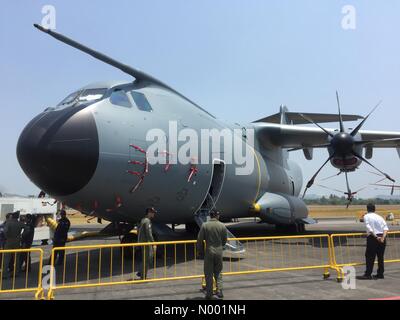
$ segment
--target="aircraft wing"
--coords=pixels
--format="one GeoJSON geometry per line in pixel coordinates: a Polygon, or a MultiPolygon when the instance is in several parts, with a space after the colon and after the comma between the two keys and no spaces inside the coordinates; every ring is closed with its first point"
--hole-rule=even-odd
{"type": "MultiPolygon", "coordinates": [[[[325,148],[329,142],[327,133],[319,128],[283,124],[267,123],[254,123],[256,137],[261,144],[266,148],[275,147],[279,147],[291,149],[314,148],[325,148]]],[[[359,132],[363,140],[367,142],[365,145],[372,145],[373,148],[400,148],[400,132],[371,131],[365,130],[360,130],[359,132]]],[[[325,128],[326,131],[333,134],[336,133],[334,129],[325,128]]]]}

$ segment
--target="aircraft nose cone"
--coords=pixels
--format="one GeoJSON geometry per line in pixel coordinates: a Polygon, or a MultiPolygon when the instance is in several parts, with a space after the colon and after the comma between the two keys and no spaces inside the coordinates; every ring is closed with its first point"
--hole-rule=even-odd
{"type": "Polygon", "coordinates": [[[54,196],[64,196],[75,193],[84,187],[90,180],[96,169],[99,156],[99,146],[97,128],[93,115],[89,110],[81,108],[70,108],[62,110],[42,113],[31,121],[25,128],[21,134],[17,146],[17,158],[23,170],[33,183],[48,194],[54,196]]]}

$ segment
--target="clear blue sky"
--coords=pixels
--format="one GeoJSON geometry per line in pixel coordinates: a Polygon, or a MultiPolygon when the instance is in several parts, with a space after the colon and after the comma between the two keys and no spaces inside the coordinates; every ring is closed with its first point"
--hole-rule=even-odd
{"type": "MultiPolygon", "coordinates": [[[[122,73],[52,39],[33,28],[31,24],[42,22],[42,5],[50,4],[56,7],[57,31],[151,74],[174,87],[220,118],[232,122],[248,122],[276,112],[281,104],[287,105],[290,110],[308,112],[336,112],[335,90],[339,89],[344,113],[366,114],[378,100],[383,99],[383,105],[366,124],[365,129],[399,130],[400,82],[400,4],[399,0],[369,1],[218,0],[83,1],[37,1],[7,0],[1,2],[0,19],[0,84],[1,100],[0,135],[1,147],[0,190],[23,194],[36,193],[37,189],[24,175],[16,159],[15,150],[18,137],[27,122],[46,107],[53,105],[75,89],[94,81],[112,79],[131,79],[122,73]],[[342,6],[352,4],[357,10],[357,23],[355,31],[341,29],[342,6]]],[[[377,150],[372,161],[400,181],[399,158],[394,150],[377,150]]],[[[306,181],[327,157],[327,151],[316,151],[314,161],[306,161],[300,151],[293,156],[304,167],[304,175],[306,181]]],[[[351,174],[353,190],[376,179],[367,173],[363,165],[357,174],[351,174]]],[[[332,186],[344,189],[343,176],[331,181],[332,186]]],[[[335,173],[333,167],[322,171],[321,177],[335,173]]],[[[385,192],[370,190],[359,195],[364,196],[385,192]]],[[[315,187],[309,192],[323,194],[325,190],[315,187]]]]}

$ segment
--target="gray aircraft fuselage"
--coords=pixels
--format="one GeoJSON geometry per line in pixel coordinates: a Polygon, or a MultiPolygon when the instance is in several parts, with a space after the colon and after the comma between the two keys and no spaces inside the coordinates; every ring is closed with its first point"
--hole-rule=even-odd
{"type": "MultiPolygon", "coordinates": [[[[196,173],[188,180],[192,164],[173,164],[166,170],[165,164],[148,165],[148,171],[135,191],[131,192],[133,187],[139,183],[140,175],[128,174],[128,170],[140,172],[144,167],[131,161],[144,162],[146,156],[140,150],[147,150],[151,142],[145,141],[148,130],[159,128],[167,133],[165,139],[169,140],[169,121],[177,121],[178,130],[190,127],[200,134],[201,129],[226,129],[257,130],[257,124],[227,125],[186,99],[162,87],[141,81],[128,83],[115,82],[94,84],[80,90],[106,89],[102,99],[91,104],[75,101],[47,109],[28,124],[22,133],[18,143],[17,152],[19,162],[27,175],[40,189],[68,206],[109,221],[136,223],[143,215],[146,207],[153,206],[158,210],[156,221],[177,224],[194,222],[194,216],[207,198],[210,188],[214,188],[215,206],[226,219],[260,215],[256,203],[272,209],[262,213],[261,218],[267,222],[279,224],[291,224],[307,216],[306,206],[298,197],[302,187],[303,179],[301,170],[297,164],[289,160],[287,151],[279,147],[261,147],[256,135],[254,148],[247,143],[245,135],[240,139],[234,140],[247,152],[252,155],[254,169],[249,175],[237,175],[235,171],[239,166],[234,163],[224,165],[223,170],[218,169],[221,176],[216,186],[212,186],[215,164],[221,164],[224,157],[222,143],[220,153],[213,153],[210,145],[210,158],[208,164],[196,163],[196,173]],[[131,92],[143,93],[151,107],[151,111],[139,109],[132,97],[131,92]],[[116,90],[128,97],[130,105],[111,98],[116,90]]],[[[184,143],[180,141],[178,147],[184,143]]]]}

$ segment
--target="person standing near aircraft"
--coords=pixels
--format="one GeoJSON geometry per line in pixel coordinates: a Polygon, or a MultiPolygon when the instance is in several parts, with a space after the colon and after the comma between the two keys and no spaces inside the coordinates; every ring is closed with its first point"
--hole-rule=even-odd
{"type": "Polygon", "coordinates": [[[367,238],[367,245],[365,254],[366,260],[366,270],[364,275],[356,278],[362,280],[379,279],[384,279],[384,254],[386,246],[386,238],[388,230],[388,227],[384,219],[379,215],[375,213],[375,206],[372,202],[367,205],[367,212],[364,216],[364,220],[368,235],[367,238]],[[375,260],[377,255],[378,261],[378,267],[377,274],[372,277],[372,273],[375,260]]]}
{"type": "MultiPolygon", "coordinates": [[[[65,245],[67,241],[69,228],[70,228],[70,222],[68,218],[67,217],[66,212],[63,208],[60,212],[60,219],[58,222],[58,224],[54,234],[53,243],[53,248],[60,247],[65,247],[65,245]]],[[[56,250],[55,252],[54,261],[55,265],[61,265],[64,261],[65,251],[63,250],[56,250]]]]}
{"type": "MultiPolygon", "coordinates": [[[[30,249],[32,246],[35,230],[34,218],[31,214],[27,214],[25,217],[25,223],[26,227],[23,232],[22,234],[21,243],[21,248],[24,249],[30,249]]],[[[21,254],[21,258],[19,262],[20,264],[20,268],[23,272],[22,267],[22,266],[25,262],[25,270],[31,271],[31,257],[30,252],[24,252],[22,253],[21,254]]]]}
{"type": "MultiPolygon", "coordinates": [[[[5,246],[6,240],[4,232],[4,229],[7,222],[10,218],[11,217],[11,213],[8,213],[7,212],[5,221],[0,225],[0,250],[3,250],[5,246]]],[[[4,255],[2,254],[0,254],[0,272],[2,272],[3,268],[3,259],[4,255]]]]}
{"type": "MultiPolygon", "coordinates": [[[[6,250],[15,250],[21,248],[21,232],[26,228],[25,224],[19,221],[19,217],[20,213],[19,211],[12,213],[10,219],[8,219],[5,225],[4,229],[4,233],[6,240],[4,248],[6,250]]],[[[10,276],[19,274],[19,268],[20,266],[18,262],[18,253],[5,253],[5,261],[4,265],[8,270],[10,276]]],[[[3,275],[5,274],[3,271],[3,275]]]]}
{"type": "MultiPolygon", "coordinates": [[[[142,219],[138,228],[138,243],[155,242],[152,232],[152,226],[151,221],[154,217],[157,212],[154,207],[146,208],[146,216],[142,219]]],[[[139,271],[136,275],[142,280],[146,280],[148,271],[150,269],[154,257],[154,253],[156,250],[156,246],[154,245],[152,246],[142,246],[141,248],[142,260],[139,266],[139,271]]]]}
{"type": "Polygon", "coordinates": [[[227,241],[227,230],[224,224],[219,221],[219,211],[211,211],[210,214],[211,219],[207,222],[203,223],[200,230],[197,241],[197,247],[200,254],[204,252],[204,240],[205,242],[204,267],[204,271],[206,283],[206,299],[211,299],[213,295],[213,278],[216,278],[217,288],[217,297],[223,299],[223,282],[221,273],[223,268],[223,249],[227,241]]]}
{"type": "Polygon", "coordinates": [[[4,249],[4,248],[6,241],[5,235],[4,233],[4,229],[7,222],[10,218],[11,217],[11,213],[8,213],[7,212],[5,221],[1,224],[0,225],[0,249],[4,249]]]}

